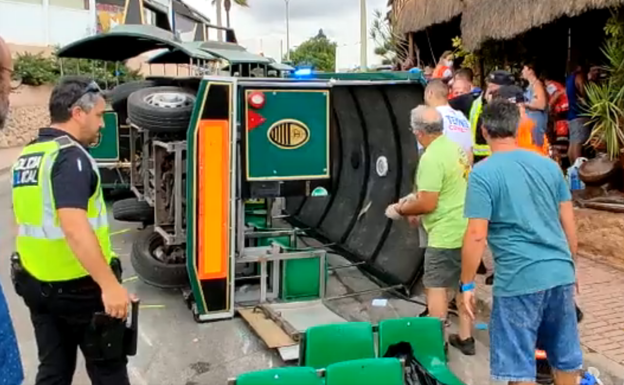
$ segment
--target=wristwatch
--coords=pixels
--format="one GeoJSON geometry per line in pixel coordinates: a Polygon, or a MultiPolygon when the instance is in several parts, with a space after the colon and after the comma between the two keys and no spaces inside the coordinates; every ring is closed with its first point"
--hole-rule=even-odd
{"type": "Polygon", "coordinates": [[[461,293],[475,290],[476,286],[475,282],[463,283],[460,280],[460,284],[459,291],[461,293]]]}

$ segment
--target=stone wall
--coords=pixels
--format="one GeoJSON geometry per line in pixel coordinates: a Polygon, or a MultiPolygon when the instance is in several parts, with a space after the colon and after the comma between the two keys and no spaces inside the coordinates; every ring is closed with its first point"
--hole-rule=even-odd
{"type": "Polygon", "coordinates": [[[49,125],[48,103],[52,87],[48,86],[33,87],[27,86],[21,86],[17,89],[12,91],[10,98],[10,104],[9,115],[6,126],[0,133],[0,148],[18,147],[28,143],[35,137],[39,129],[49,125]]]}

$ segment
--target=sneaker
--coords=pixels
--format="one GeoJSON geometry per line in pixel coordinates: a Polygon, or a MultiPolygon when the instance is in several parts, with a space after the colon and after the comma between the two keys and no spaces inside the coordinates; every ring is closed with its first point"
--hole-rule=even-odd
{"type": "Polygon", "coordinates": [[[476,354],[475,345],[475,341],[473,337],[471,337],[465,340],[461,340],[458,334],[449,334],[449,344],[459,350],[465,355],[472,356],[476,354]]]}

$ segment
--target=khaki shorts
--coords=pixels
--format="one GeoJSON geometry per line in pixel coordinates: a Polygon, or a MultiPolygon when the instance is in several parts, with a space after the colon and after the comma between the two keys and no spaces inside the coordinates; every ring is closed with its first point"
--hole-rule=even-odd
{"type": "Polygon", "coordinates": [[[426,288],[443,288],[458,289],[461,272],[461,248],[447,249],[427,247],[425,254],[423,283],[426,288]]]}

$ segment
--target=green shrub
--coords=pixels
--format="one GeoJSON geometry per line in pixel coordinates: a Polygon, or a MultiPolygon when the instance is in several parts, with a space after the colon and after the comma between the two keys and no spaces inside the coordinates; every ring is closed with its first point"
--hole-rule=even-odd
{"type": "Polygon", "coordinates": [[[55,51],[54,55],[47,57],[42,54],[29,54],[31,53],[18,54],[14,64],[14,77],[20,79],[24,85],[38,86],[45,84],[52,84],[58,81],[61,76],[61,71],[65,75],[82,75],[91,77],[99,83],[102,88],[111,88],[117,84],[140,79],[143,78],[138,71],[132,70],[122,63],[113,63],[96,60],[68,58],[61,59],[57,57],[55,51]]]}
{"type": "Polygon", "coordinates": [[[55,82],[58,78],[60,71],[55,59],[43,56],[42,54],[35,54],[26,53],[18,55],[14,63],[14,76],[15,76],[21,79],[23,84],[35,86],[55,82]]]}

